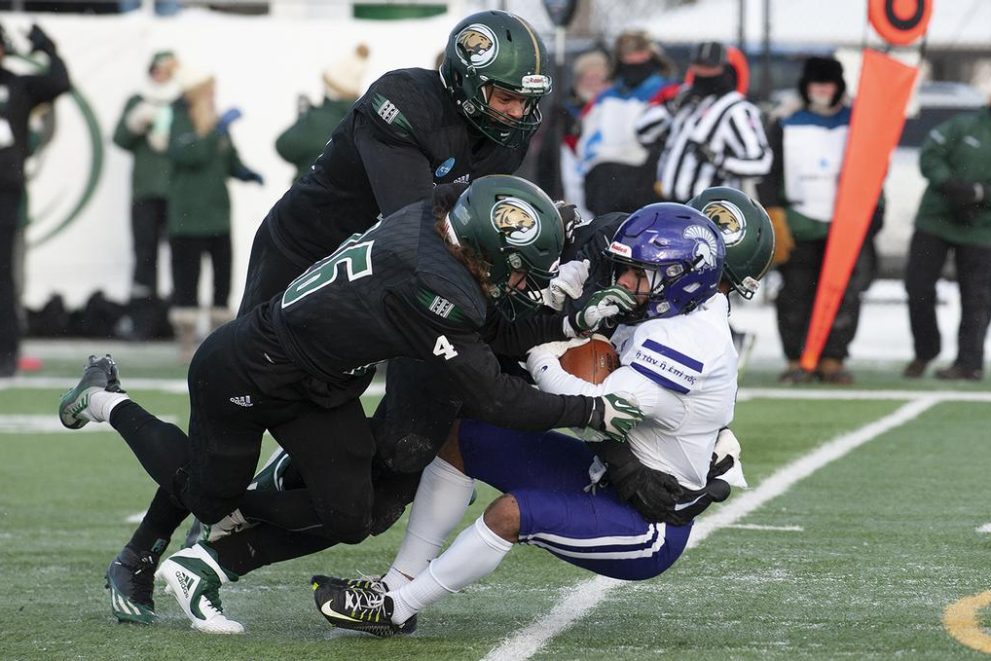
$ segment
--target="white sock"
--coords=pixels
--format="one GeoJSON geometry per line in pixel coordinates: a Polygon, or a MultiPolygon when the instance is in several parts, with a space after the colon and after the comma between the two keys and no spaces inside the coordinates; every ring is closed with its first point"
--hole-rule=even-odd
{"type": "MultiPolygon", "coordinates": [[[[464,474],[449,463],[440,458],[435,458],[423,472],[412,507],[404,538],[394,561],[386,577],[401,573],[408,577],[414,577],[421,573],[432,559],[436,558],[444,541],[460,522],[468,506],[474,485],[474,480],[464,474]]],[[[392,588],[396,587],[386,578],[386,583],[392,588]]]]}
{"type": "Polygon", "coordinates": [[[387,573],[381,578],[388,590],[392,591],[397,590],[409,583],[411,579],[402,573],[395,569],[395,567],[390,567],[387,573]]]}
{"type": "Polygon", "coordinates": [[[451,546],[412,581],[398,590],[389,592],[394,604],[392,620],[396,624],[401,624],[425,607],[440,600],[448,594],[456,592],[486,576],[496,569],[513,545],[496,534],[485,524],[483,517],[479,517],[473,524],[460,533],[451,546]]]}
{"type": "Polygon", "coordinates": [[[104,422],[108,420],[113,409],[119,404],[130,399],[128,395],[124,393],[102,391],[98,391],[90,395],[89,403],[83,414],[87,418],[95,422],[104,422]]]}

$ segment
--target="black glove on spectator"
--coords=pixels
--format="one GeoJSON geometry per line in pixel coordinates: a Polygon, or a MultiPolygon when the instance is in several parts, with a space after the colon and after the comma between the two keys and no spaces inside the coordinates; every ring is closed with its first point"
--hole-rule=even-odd
{"type": "Polygon", "coordinates": [[[950,179],[937,186],[937,190],[946,197],[949,202],[955,207],[965,207],[971,205],[988,203],[988,188],[985,184],[968,182],[956,179],[950,179]]]}
{"type": "Polygon", "coordinates": [[[675,516],[674,505],[683,499],[684,490],[673,476],[645,466],[637,458],[627,444],[610,440],[606,440],[595,444],[594,449],[599,458],[608,465],[607,476],[620,498],[634,507],[646,520],[654,522],[667,521],[675,516]]]}
{"type": "Polygon", "coordinates": [[[31,46],[31,52],[40,51],[50,54],[55,52],[56,47],[54,42],[48,36],[36,23],[31,29],[27,36],[31,46]]]}

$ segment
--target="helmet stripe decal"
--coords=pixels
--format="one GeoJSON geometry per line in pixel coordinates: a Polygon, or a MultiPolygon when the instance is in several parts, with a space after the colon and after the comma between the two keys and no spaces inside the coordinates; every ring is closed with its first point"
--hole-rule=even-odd
{"type": "Polygon", "coordinates": [[[534,74],[540,74],[541,72],[540,46],[537,38],[531,26],[524,20],[516,16],[517,19],[527,32],[531,39],[534,51],[535,59],[535,69],[534,74]]]}

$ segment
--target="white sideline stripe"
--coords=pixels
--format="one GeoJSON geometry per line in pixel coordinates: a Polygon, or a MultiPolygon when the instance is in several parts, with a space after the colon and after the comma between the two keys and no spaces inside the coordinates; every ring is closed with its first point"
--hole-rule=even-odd
{"type": "MultiPolygon", "coordinates": [[[[13,389],[52,389],[65,391],[71,388],[77,383],[79,379],[56,377],[15,377],[11,378],[0,378],[0,390],[13,389]]],[[[187,394],[187,381],[182,379],[129,378],[122,379],[124,387],[131,390],[143,390],[176,394],[187,394]]],[[[380,396],[385,394],[385,384],[380,382],[373,382],[364,393],[370,396],[380,396]]]]}
{"type": "Polygon", "coordinates": [[[977,528],[975,532],[984,533],[991,533],[991,523],[989,523],[984,525],[977,528]]]}
{"type": "Polygon", "coordinates": [[[738,394],[738,401],[758,398],[781,399],[812,400],[903,400],[933,399],[939,401],[991,402],[991,392],[971,391],[937,390],[928,391],[920,390],[881,390],[813,389],[807,390],[799,388],[741,388],[738,394]]]}
{"type": "Polygon", "coordinates": [[[791,526],[777,526],[769,525],[747,524],[734,524],[725,526],[726,528],[746,530],[771,531],[794,532],[804,532],[804,527],[795,525],[791,526]]]}
{"type": "MultiPolygon", "coordinates": [[[[867,442],[915,418],[939,402],[940,397],[926,397],[907,403],[889,415],[847,434],[841,435],[780,469],[764,480],[757,487],[737,496],[722,508],[711,515],[702,517],[694,526],[686,550],[697,546],[715,531],[735,524],[741,519],[767,502],[786,492],[794,484],[867,442]]],[[[486,655],[482,661],[517,661],[530,658],[548,641],[597,606],[611,590],[626,582],[599,576],[570,587],[549,613],[505,640],[486,655]]]]}
{"type": "MultiPolygon", "coordinates": [[[[38,414],[34,415],[22,414],[9,415],[0,413],[0,434],[54,433],[85,433],[114,432],[113,428],[108,425],[91,423],[77,430],[71,430],[63,426],[60,421],[57,412],[50,414],[38,414]]],[[[159,419],[176,425],[176,419],[172,416],[164,416],[159,419]]]]}
{"type": "Polygon", "coordinates": [[[141,523],[146,515],[147,511],[143,511],[138,513],[130,515],[125,518],[125,523],[141,523]]]}

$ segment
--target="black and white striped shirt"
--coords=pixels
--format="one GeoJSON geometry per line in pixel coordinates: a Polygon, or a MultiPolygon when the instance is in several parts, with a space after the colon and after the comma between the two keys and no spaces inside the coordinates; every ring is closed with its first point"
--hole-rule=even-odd
{"type": "Polygon", "coordinates": [[[667,134],[657,168],[658,190],[664,199],[684,203],[710,186],[725,185],[739,188],[742,179],[759,177],[768,173],[771,167],[773,156],[762,126],[759,110],[740,93],[733,91],[722,95],[710,95],[698,100],[689,99],[674,110],[663,104],[649,106],[638,121],[636,127],[638,138],[644,145],[654,142],[667,134]]]}

